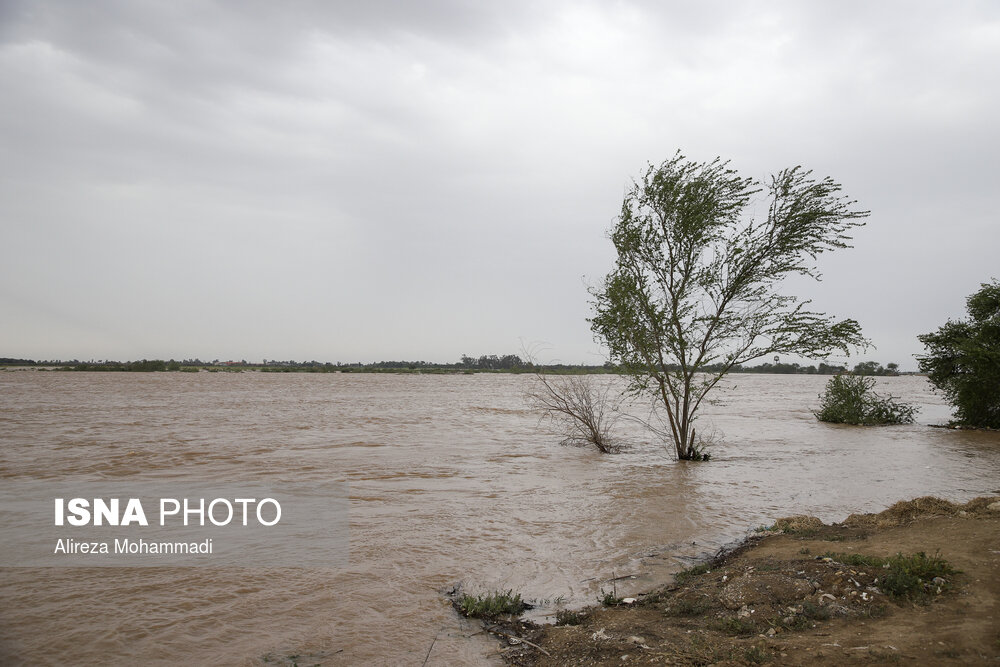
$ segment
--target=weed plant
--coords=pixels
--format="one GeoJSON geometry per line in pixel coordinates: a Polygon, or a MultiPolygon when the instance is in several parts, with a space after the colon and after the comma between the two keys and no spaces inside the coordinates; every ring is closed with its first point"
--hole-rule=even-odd
{"type": "Polygon", "coordinates": [[[494,619],[500,616],[510,614],[519,614],[527,608],[519,593],[514,595],[511,590],[486,593],[474,596],[466,594],[462,596],[458,604],[460,610],[465,616],[473,618],[494,619]]]}
{"type": "Polygon", "coordinates": [[[885,594],[898,598],[921,598],[927,594],[926,586],[932,584],[934,578],[952,575],[958,572],[944,559],[938,555],[928,556],[922,551],[909,556],[898,554],[887,558],[857,554],[844,554],[828,553],[826,556],[846,565],[877,567],[887,571],[878,578],[878,586],[885,594]]]}

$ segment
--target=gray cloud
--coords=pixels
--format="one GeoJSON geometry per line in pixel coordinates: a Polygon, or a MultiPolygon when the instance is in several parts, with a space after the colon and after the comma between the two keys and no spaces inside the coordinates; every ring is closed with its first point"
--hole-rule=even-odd
{"type": "Polygon", "coordinates": [[[0,242],[9,250],[0,271],[0,345],[6,355],[43,357],[203,357],[454,360],[460,354],[514,351],[520,339],[550,341],[554,355],[571,362],[601,359],[588,331],[585,278],[596,282],[612,265],[606,236],[629,178],[681,148],[693,158],[730,157],[735,167],[757,177],[796,163],[833,176],[873,214],[852,250],[822,258],[825,282],[793,286],[825,310],[858,318],[880,349],[867,355],[911,367],[917,335],[962,312],[963,298],[997,271],[1000,236],[988,199],[998,167],[997,90],[1000,13],[992,3],[705,3],[694,6],[653,3],[361,3],[11,2],[0,16],[0,242]]]}

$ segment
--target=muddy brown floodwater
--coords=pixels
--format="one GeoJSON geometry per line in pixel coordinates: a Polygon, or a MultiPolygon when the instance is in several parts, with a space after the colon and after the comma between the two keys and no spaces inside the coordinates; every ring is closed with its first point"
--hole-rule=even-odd
{"type": "Polygon", "coordinates": [[[542,603],[535,615],[592,603],[614,575],[618,593],[648,589],[682,567],[780,516],[797,512],[836,521],[853,512],[878,511],[901,499],[931,494],[959,502],[996,492],[1000,481],[1000,434],[930,428],[948,419],[949,409],[921,377],[882,378],[880,387],[923,408],[915,425],[869,429],[821,424],[811,414],[827,377],[735,375],[704,413],[702,430],[714,428],[721,438],[708,464],[677,463],[637,427],[627,424],[622,433],[635,447],[615,457],[558,445],[559,437],[544,431],[521,397],[532,378],[513,375],[390,375],[219,373],[84,373],[0,371],[0,482],[61,479],[254,483],[346,481],[350,495],[350,558],[346,566],[326,568],[5,568],[0,571],[0,661],[4,664],[414,664],[445,665],[494,663],[496,646],[471,623],[458,618],[440,591],[462,581],[471,590],[510,588],[542,603]]]}

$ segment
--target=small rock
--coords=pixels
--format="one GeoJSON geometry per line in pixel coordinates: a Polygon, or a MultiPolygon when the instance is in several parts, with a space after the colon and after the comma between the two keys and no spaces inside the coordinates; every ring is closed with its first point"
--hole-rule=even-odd
{"type": "Polygon", "coordinates": [[[958,516],[963,517],[964,517],[968,516],[968,512],[964,510],[961,510],[958,512],[958,516]]]}
{"type": "Polygon", "coordinates": [[[933,578],[932,582],[935,586],[940,587],[947,585],[947,580],[939,576],[933,578]]]}
{"type": "Polygon", "coordinates": [[[592,634],[592,641],[605,640],[609,640],[611,637],[607,635],[604,628],[602,628],[592,634]]]}
{"type": "Polygon", "coordinates": [[[776,629],[772,627],[767,630],[766,635],[769,637],[774,637],[776,634],[776,629]]]}
{"type": "Polygon", "coordinates": [[[644,638],[639,636],[631,636],[625,641],[638,645],[642,645],[646,643],[644,638]]]}
{"type": "Polygon", "coordinates": [[[620,601],[624,604],[634,604],[637,600],[636,598],[630,597],[626,597],[628,598],[624,598],[620,601]]]}
{"type": "Polygon", "coordinates": [[[987,507],[987,509],[993,511],[1000,511],[1000,501],[999,501],[991,503],[987,507]]]}

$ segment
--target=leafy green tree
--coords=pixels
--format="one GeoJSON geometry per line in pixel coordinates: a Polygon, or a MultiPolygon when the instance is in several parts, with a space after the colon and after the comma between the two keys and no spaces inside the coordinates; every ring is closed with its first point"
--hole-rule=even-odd
{"type": "Polygon", "coordinates": [[[995,280],[991,283],[984,283],[978,291],[967,299],[968,320],[949,321],[935,332],[917,336],[927,349],[926,355],[917,358],[920,370],[927,373],[930,381],[943,392],[956,409],[956,421],[960,424],[979,427],[1000,428],[1000,283],[995,280]]]}
{"type": "Polygon", "coordinates": [[[678,459],[701,459],[704,455],[694,427],[698,410],[707,393],[735,366],[765,356],[788,354],[824,360],[831,352],[866,345],[856,320],[836,320],[807,309],[809,302],[777,292],[782,279],[799,274],[819,279],[813,260],[823,252],[847,247],[848,231],[862,224],[869,212],[853,208],[855,203],[840,195],[841,186],[828,178],[818,180],[799,167],[782,170],[763,188],[755,179],[741,177],[718,158],[705,164],[690,161],[678,152],[672,159],[648,170],[627,192],[611,238],[617,252],[616,266],[593,292],[595,316],[590,320],[595,336],[608,346],[611,358],[631,377],[631,389],[637,394],[649,394],[663,418],[657,433],[672,441],[678,459]],[[766,191],[765,215],[760,220],[753,218],[760,192],[766,191]]]}
{"type": "Polygon", "coordinates": [[[872,361],[866,361],[856,364],[853,370],[853,375],[864,376],[878,376],[885,375],[885,369],[878,362],[872,361]]]}

